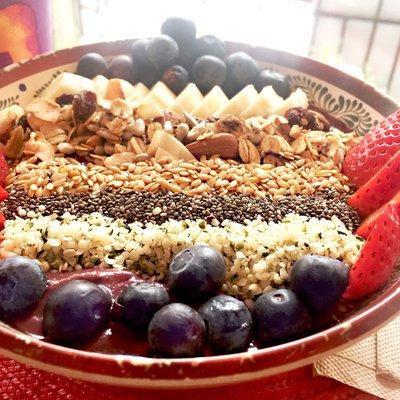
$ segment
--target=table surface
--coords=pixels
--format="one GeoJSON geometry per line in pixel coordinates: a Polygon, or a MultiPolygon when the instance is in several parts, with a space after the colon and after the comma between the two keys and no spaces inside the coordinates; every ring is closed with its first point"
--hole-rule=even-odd
{"type": "Polygon", "coordinates": [[[217,389],[211,389],[171,391],[155,391],[151,393],[139,389],[124,389],[90,383],[71,379],[38,370],[9,359],[0,357],[0,400],[113,400],[118,399],[125,400],[177,400],[181,399],[202,400],[208,398],[214,400],[242,400],[246,399],[257,400],[373,400],[380,399],[328,378],[320,377],[314,377],[311,366],[306,367],[277,376],[268,378],[248,384],[234,385],[217,389]]]}

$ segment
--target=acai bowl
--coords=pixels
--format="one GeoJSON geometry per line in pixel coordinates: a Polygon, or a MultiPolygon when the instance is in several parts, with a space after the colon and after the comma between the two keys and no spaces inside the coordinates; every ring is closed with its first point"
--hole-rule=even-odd
{"type": "Polygon", "coordinates": [[[399,141],[397,113],[376,134],[390,137],[389,151],[363,145],[362,136],[376,132],[374,125],[399,108],[397,104],[361,81],[315,61],[282,52],[208,39],[198,40],[198,52],[187,76],[174,66],[194,31],[187,31],[183,40],[168,24],[162,29],[177,39],[156,38],[147,41],[103,43],[63,50],[10,67],[0,73],[1,122],[5,172],[2,211],[5,220],[1,248],[4,294],[2,299],[1,354],[41,369],[98,383],[151,389],[215,387],[258,379],[307,365],[370,334],[396,315],[399,305],[398,282],[393,271],[397,260],[395,242],[398,221],[396,168],[390,160],[399,141]],[[129,57],[115,58],[127,54],[140,59],[140,50],[146,53],[148,67],[130,65],[132,76],[126,73],[129,57]],[[379,274],[363,261],[378,253],[384,256],[379,274]],[[392,250],[376,246],[388,224],[392,250]],[[384,157],[373,165],[365,165],[365,148],[384,157]],[[30,292],[27,296],[20,276],[31,276],[30,292]],[[160,42],[173,52],[160,58],[160,42]],[[380,166],[389,183],[383,188],[380,166]],[[378,190],[373,203],[367,193],[378,190]],[[377,278],[364,280],[363,276],[372,274],[377,278]]]}

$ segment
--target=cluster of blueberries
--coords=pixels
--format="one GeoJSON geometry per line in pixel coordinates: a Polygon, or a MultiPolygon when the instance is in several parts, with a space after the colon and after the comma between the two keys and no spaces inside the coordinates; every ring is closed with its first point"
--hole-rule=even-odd
{"type": "MultiPolygon", "coordinates": [[[[219,294],[226,277],[225,261],[221,254],[211,247],[203,245],[195,245],[179,252],[170,263],[166,286],[153,282],[138,282],[125,287],[114,302],[108,288],[85,280],[75,279],[61,285],[48,296],[45,303],[43,319],[43,332],[48,341],[72,346],[94,338],[104,330],[110,318],[117,319],[134,331],[146,332],[152,355],[159,357],[189,357],[201,355],[206,344],[217,354],[239,352],[247,349],[254,338],[262,345],[268,345],[298,337],[306,333],[312,325],[313,318],[328,314],[335,308],[348,284],[349,272],[347,265],[338,260],[320,256],[307,255],[295,262],[290,273],[290,289],[277,289],[259,296],[250,311],[243,301],[227,295],[219,294]]],[[[12,256],[0,262],[0,319],[7,321],[28,311],[45,293],[47,284],[46,275],[37,262],[26,257],[12,256]]]]}
{"type": "Polygon", "coordinates": [[[224,42],[211,34],[196,38],[196,27],[193,21],[184,18],[172,17],[165,20],[161,28],[161,35],[155,37],[136,40],[132,45],[130,55],[115,56],[108,65],[104,57],[97,53],[87,53],[80,58],[77,67],[77,73],[88,78],[92,78],[98,75],[127,80],[132,83],[141,82],[150,88],[158,81],[163,81],[175,94],[179,94],[189,82],[194,82],[204,95],[215,86],[221,86],[228,97],[232,97],[248,84],[253,84],[259,91],[266,86],[272,85],[275,91],[281,96],[285,98],[290,94],[290,88],[288,80],[283,74],[267,69],[261,70],[256,60],[244,52],[233,53],[226,57],[224,42]]]}

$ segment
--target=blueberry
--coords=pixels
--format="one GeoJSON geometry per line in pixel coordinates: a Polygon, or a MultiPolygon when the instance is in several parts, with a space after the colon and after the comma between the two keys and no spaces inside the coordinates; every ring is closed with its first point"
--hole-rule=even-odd
{"type": "Polygon", "coordinates": [[[140,282],[126,287],[120,294],[116,302],[119,307],[121,320],[128,326],[134,329],[141,330],[147,329],[151,319],[155,313],[169,302],[169,296],[165,288],[160,284],[148,282],[140,282]]]}
{"type": "Polygon", "coordinates": [[[250,312],[243,302],[230,296],[224,295],[219,295],[212,298],[202,305],[199,310],[200,314],[206,322],[208,342],[216,352],[221,353],[237,352],[246,349],[251,339],[252,321],[250,312]]]}
{"type": "Polygon", "coordinates": [[[134,83],[137,81],[139,69],[133,62],[132,58],[126,55],[121,55],[114,58],[111,62],[108,69],[108,76],[111,78],[116,78],[123,79],[129,82],[134,83]]]}
{"type": "Polygon", "coordinates": [[[278,289],[262,295],[256,300],[252,312],[253,320],[255,327],[255,332],[260,341],[264,343],[271,341],[278,341],[295,337],[304,333],[310,327],[310,315],[305,305],[291,290],[285,289],[278,289]]]}
{"type": "Polygon", "coordinates": [[[189,82],[189,76],[187,70],[181,66],[176,65],[166,69],[162,77],[162,81],[176,94],[178,94],[186,87],[189,82]]]}
{"type": "Polygon", "coordinates": [[[0,261],[0,319],[6,319],[23,313],[36,304],[43,295],[46,289],[47,284],[46,275],[38,263],[34,260],[21,256],[11,256],[0,261]]]}
{"type": "Polygon", "coordinates": [[[148,340],[152,351],[156,356],[171,357],[192,357],[200,355],[203,349],[205,341],[205,323],[199,314],[193,309],[185,304],[177,303],[171,303],[160,310],[155,314],[149,325],[148,332],[148,340]]]}
{"type": "Polygon", "coordinates": [[[226,74],[227,69],[225,63],[220,59],[214,56],[205,55],[198,58],[195,62],[193,66],[193,77],[195,82],[204,94],[211,90],[215,85],[221,86],[225,80],[226,74]]]}
{"type": "Polygon", "coordinates": [[[289,277],[291,289],[309,306],[311,310],[318,314],[329,313],[338,303],[348,284],[349,278],[349,269],[346,264],[338,260],[327,257],[312,255],[306,255],[294,263],[289,277]]]}
{"type": "Polygon", "coordinates": [[[221,40],[216,37],[212,35],[204,35],[206,36],[199,37],[196,41],[196,48],[198,56],[207,55],[211,55],[223,59],[225,54],[225,44],[221,40]]]}
{"type": "Polygon", "coordinates": [[[150,88],[157,82],[161,79],[161,72],[155,68],[152,64],[150,64],[144,68],[141,68],[139,72],[138,79],[141,82],[149,88],[150,88]]]}
{"type": "Polygon", "coordinates": [[[46,337],[51,341],[65,343],[75,343],[91,339],[98,335],[104,328],[108,320],[111,304],[111,295],[108,290],[91,282],[83,280],[73,280],[63,285],[52,293],[48,298],[45,304],[43,320],[43,330],[46,337]]]}
{"type": "Polygon", "coordinates": [[[162,25],[161,29],[161,33],[169,36],[175,40],[179,45],[190,43],[194,41],[196,37],[196,27],[193,21],[189,19],[178,17],[170,17],[165,20],[162,25]]]}
{"type": "Polygon", "coordinates": [[[150,40],[150,38],[141,38],[143,39],[138,39],[133,42],[131,46],[131,51],[130,53],[134,64],[141,68],[143,68],[147,67],[150,63],[150,62],[147,58],[146,47],[150,40]]]}
{"type": "Polygon", "coordinates": [[[221,254],[211,247],[204,245],[195,245],[184,250],[177,254],[173,259],[169,267],[168,278],[168,287],[180,298],[189,301],[197,301],[217,293],[220,289],[225,279],[226,272],[224,260],[221,254]]]}
{"type": "Polygon", "coordinates": [[[245,86],[254,82],[259,73],[259,67],[257,62],[251,57],[247,54],[243,52],[239,52],[229,55],[225,60],[227,68],[227,78],[231,81],[233,85],[239,86],[241,89],[245,86]]]}
{"type": "Polygon", "coordinates": [[[154,67],[161,71],[173,64],[177,57],[179,52],[178,44],[170,37],[166,35],[161,35],[153,38],[147,43],[146,48],[146,53],[147,57],[154,67]]]}
{"type": "Polygon", "coordinates": [[[77,74],[86,77],[90,79],[98,75],[106,75],[108,67],[107,62],[104,57],[97,53],[88,53],[84,55],[79,59],[77,67],[77,74]]]}
{"type": "Polygon", "coordinates": [[[286,99],[290,94],[290,85],[288,80],[286,76],[281,73],[273,71],[267,69],[262,71],[261,71],[257,78],[256,83],[256,87],[259,92],[266,86],[272,86],[276,93],[282,97],[286,99]]]}
{"type": "Polygon", "coordinates": [[[195,61],[198,57],[195,47],[191,44],[186,44],[188,45],[180,45],[179,48],[179,53],[176,64],[180,65],[186,69],[188,71],[189,75],[191,74],[193,65],[195,61]]]}

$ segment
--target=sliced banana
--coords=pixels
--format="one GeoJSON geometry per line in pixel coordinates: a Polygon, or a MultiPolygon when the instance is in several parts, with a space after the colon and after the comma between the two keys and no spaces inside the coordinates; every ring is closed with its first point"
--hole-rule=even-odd
{"type": "Polygon", "coordinates": [[[224,115],[240,116],[243,111],[258,98],[258,94],[256,90],[253,85],[249,85],[244,88],[232,98],[228,102],[228,103],[219,109],[214,113],[214,116],[219,117],[226,116],[224,115]]]}
{"type": "Polygon", "coordinates": [[[247,118],[257,116],[267,116],[273,113],[273,111],[279,107],[283,102],[283,98],[278,95],[274,90],[272,86],[268,86],[263,88],[253,103],[252,103],[241,113],[241,117],[246,119],[247,118]]]}
{"type": "Polygon", "coordinates": [[[146,97],[146,100],[152,101],[158,104],[161,109],[169,108],[174,102],[176,98],[175,94],[162,82],[160,81],[155,84],[146,97]]]}
{"type": "Polygon", "coordinates": [[[166,132],[162,130],[156,131],[148,148],[147,152],[149,156],[155,156],[160,148],[164,150],[168,153],[175,159],[181,159],[185,161],[193,161],[196,159],[185,146],[181,142],[171,135],[166,132]]]}
{"type": "Polygon", "coordinates": [[[196,117],[205,119],[210,117],[219,109],[225,106],[229,101],[227,97],[223,91],[219,86],[214,86],[212,90],[204,97],[200,103],[195,109],[191,111],[191,114],[196,117]]]}
{"type": "Polygon", "coordinates": [[[102,75],[98,75],[92,79],[94,87],[95,92],[98,98],[102,99],[105,95],[109,83],[109,79],[108,79],[102,75]]]}
{"type": "Polygon", "coordinates": [[[298,88],[293,92],[292,92],[288,98],[284,100],[282,104],[276,109],[275,108],[274,114],[280,115],[284,115],[289,108],[297,107],[308,108],[308,101],[307,96],[304,91],[299,88],[298,88]]]}
{"type": "Polygon", "coordinates": [[[89,79],[72,73],[67,72],[63,72],[57,77],[53,80],[49,86],[45,91],[42,96],[44,98],[48,100],[54,100],[58,97],[64,94],[69,94],[74,95],[84,90],[95,91],[93,82],[89,79]]]}
{"type": "Polygon", "coordinates": [[[139,82],[134,86],[134,90],[131,96],[132,99],[134,97],[139,98],[143,98],[147,96],[150,91],[143,83],[139,82]]]}
{"type": "Polygon", "coordinates": [[[202,94],[194,83],[189,83],[183,91],[176,97],[175,102],[171,105],[170,109],[178,113],[181,113],[185,111],[189,113],[194,109],[199,106],[203,98],[202,94]]]}
{"type": "Polygon", "coordinates": [[[119,98],[123,99],[127,99],[131,96],[134,89],[133,85],[123,79],[113,78],[108,81],[108,84],[104,96],[105,99],[112,100],[119,98]]]}
{"type": "Polygon", "coordinates": [[[145,120],[153,119],[159,117],[163,116],[162,108],[156,103],[150,100],[146,99],[145,99],[139,103],[135,104],[131,103],[133,107],[137,107],[136,112],[137,116],[145,120]]]}

